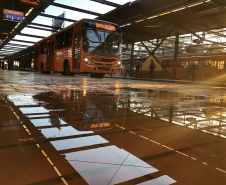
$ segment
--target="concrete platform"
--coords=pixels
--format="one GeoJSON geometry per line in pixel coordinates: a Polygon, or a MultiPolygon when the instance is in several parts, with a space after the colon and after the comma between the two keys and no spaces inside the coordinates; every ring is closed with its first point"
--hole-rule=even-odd
{"type": "Polygon", "coordinates": [[[106,185],[110,184],[167,185],[171,184],[186,185],[222,185],[226,183],[226,100],[225,87],[202,84],[184,84],[111,78],[95,79],[84,76],[67,77],[56,74],[43,74],[30,72],[8,71],[0,71],[0,78],[0,178],[0,184],[14,185],[19,184],[77,184],[106,185]]]}

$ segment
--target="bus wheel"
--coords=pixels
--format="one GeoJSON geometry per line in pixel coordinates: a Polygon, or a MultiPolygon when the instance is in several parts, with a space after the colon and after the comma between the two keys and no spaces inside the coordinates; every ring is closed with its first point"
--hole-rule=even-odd
{"type": "Polygon", "coordinates": [[[100,74],[96,74],[96,78],[103,78],[105,74],[103,73],[98,73],[100,74]]]}
{"type": "Polygon", "coordinates": [[[44,67],[42,62],[41,67],[41,73],[44,73],[44,67]]]}
{"type": "Polygon", "coordinates": [[[105,74],[103,73],[96,73],[98,74],[93,73],[89,75],[91,76],[89,77],[94,78],[103,78],[105,74]]]}
{"type": "Polygon", "coordinates": [[[65,62],[64,67],[64,75],[69,76],[70,74],[70,67],[68,62],[65,62]]]}

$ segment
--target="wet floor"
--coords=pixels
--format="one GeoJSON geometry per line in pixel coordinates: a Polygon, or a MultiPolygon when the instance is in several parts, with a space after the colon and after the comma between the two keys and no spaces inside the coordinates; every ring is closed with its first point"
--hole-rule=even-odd
{"type": "Polygon", "coordinates": [[[106,185],[110,184],[167,185],[173,184],[188,185],[222,185],[226,183],[226,87],[183,84],[175,84],[107,78],[101,79],[94,79],[87,76],[80,76],[68,77],[57,74],[45,75],[38,73],[11,71],[0,71],[0,173],[0,184],[8,185],[23,184],[45,185],[58,184],[77,184],[106,185]]]}

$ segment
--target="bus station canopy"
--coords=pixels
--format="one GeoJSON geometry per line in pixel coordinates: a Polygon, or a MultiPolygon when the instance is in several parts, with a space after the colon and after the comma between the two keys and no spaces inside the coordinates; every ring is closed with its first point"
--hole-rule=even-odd
{"type": "Polygon", "coordinates": [[[129,3],[123,8],[118,8],[106,14],[109,17],[115,18],[113,19],[105,19],[105,20],[114,22],[118,24],[122,27],[124,42],[135,42],[148,40],[155,39],[160,39],[166,36],[172,36],[176,34],[175,31],[169,32],[174,28],[179,28],[179,35],[183,34],[200,32],[207,31],[224,28],[226,27],[226,1],[222,0],[203,0],[201,1],[193,0],[139,0],[130,5],[129,3]]]}
{"type": "MultiPolygon", "coordinates": [[[[177,33],[184,34],[210,31],[216,29],[226,28],[226,1],[222,0],[150,0],[138,0],[121,5],[117,4],[112,1],[100,0],[90,0],[103,4],[114,7],[116,8],[105,14],[98,13],[98,10],[95,12],[68,6],[56,3],[52,0],[42,0],[38,1],[38,5],[26,4],[20,1],[2,0],[0,2],[0,11],[3,12],[3,9],[9,9],[24,12],[24,21],[21,23],[4,20],[1,13],[0,24],[0,38],[3,42],[2,46],[0,46],[0,50],[9,42],[17,35],[22,35],[21,30],[26,27],[33,27],[38,25],[31,22],[39,15],[51,18],[55,18],[55,16],[45,14],[44,10],[50,5],[79,12],[95,15],[99,19],[115,23],[122,27],[121,28],[123,33],[123,43],[131,43],[141,41],[147,41],[153,39],[161,39],[169,36],[173,36],[177,33]]],[[[50,26],[44,26],[46,27],[41,29],[55,29],[50,26]]],[[[40,35],[35,37],[41,39],[40,35]]],[[[72,19],[67,21],[73,21],[72,19]]]]}

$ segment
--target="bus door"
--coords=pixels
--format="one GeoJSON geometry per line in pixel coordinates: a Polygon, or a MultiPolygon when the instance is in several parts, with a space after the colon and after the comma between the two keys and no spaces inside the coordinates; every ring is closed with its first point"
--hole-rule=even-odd
{"type": "Polygon", "coordinates": [[[74,69],[80,69],[80,65],[81,53],[81,32],[75,32],[74,37],[75,39],[74,44],[74,49],[75,47],[74,52],[74,69]]]}
{"type": "Polygon", "coordinates": [[[53,40],[51,43],[51,54],[50,52],[51,58],[51,69],[54,70],[54,62],[55,48],[55,43],[53,40]]]}
{"type": "Polygon", "coordinates": [[[51,44],[49,40],[47,41],[46,42],[46,70],[49,71],[51,70],[51,44]]]}

